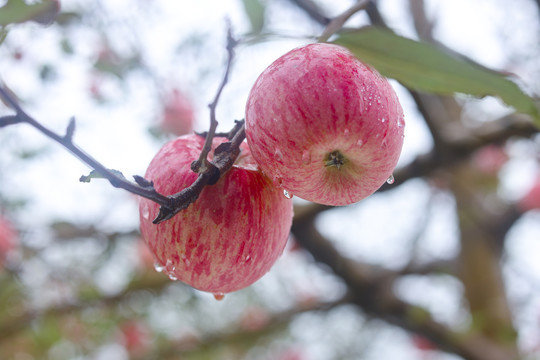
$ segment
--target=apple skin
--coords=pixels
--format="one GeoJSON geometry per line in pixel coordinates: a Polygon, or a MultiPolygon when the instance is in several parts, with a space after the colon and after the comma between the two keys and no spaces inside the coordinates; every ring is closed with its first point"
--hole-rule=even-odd
{"type": "Polygon", "coordinates": [[[195,119],[193,106],[190,100],[183,92],[178,89],[174,89],[166,96],[162,117],[161,128],[165,131],[175,135],[180,136],[191,133],[193,130],[195,119]]]}
{"type": "MultiPolygon", "coordinates": [[[[269,178],[262,175],[245,142],[241,146],[241,152],[235,164],[215,185],[205,187],[196,201],[171,219],[156,225],[151,222],[158,215],[159,205],[144,198],[139,202],[141,234],[157,261],[172,279],[178,279],[197,289],[217,294],[229,293],[249,286],[269,271],[272,266],[282,253],[287,241],[293,217],[292,201],[283,195],[283,190],[275,187],[269,178]]],[[[165,195],[175,194],[194,182],[197,175],[190,170],[190,163],[198,158],[204,142],[203,138],[193,134],[180,137],[164,145],[151,162],[146,173],[146,179],[153,181],[157,191],[165,195]]],[[[214,148],[226,139],[217,137],[212,144],[214,148]]]]}
{"type": "Polygon", "coordinates": [[[354,203],[372,194],[391,176],[401,152],[404,135],[404,123],[403,112],[397,96],[388,81],[374,70],[361,62],[345,48],[336,45],[319,43],[307,45],[290,51],[275,61],[259,76],[250,92],[246,106],[246,136],[253,155],[265,174],[293,195],[311,201],[327,205],[345,205],[354,203]]]}

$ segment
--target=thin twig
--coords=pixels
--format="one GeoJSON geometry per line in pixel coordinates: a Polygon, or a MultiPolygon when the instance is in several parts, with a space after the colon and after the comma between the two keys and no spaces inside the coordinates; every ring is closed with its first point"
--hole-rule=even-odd
{"type": "Polygon", "coordinates": [[[234,48],[238,42],[233,38],[231,27],[228,27],[227,45],[228,59],[223,79],[219,87],[213,102],[209,105],[210,111],[210,127],[209,131],[205,133],[206,139],[199,158],[191,164],[192,171],[199,173],[198,177],[193,184],[175,195],[169,196],[171,203],[169,206],[162,206],[158,214],[152,223],[157,224],[171,218],[180,211],[186,208],[198,198],[203,188],[207,185],[212,185],[216,183],[222,175],[226,173],[233,165],[240,152],[240,145],[245,138],[244,121],[237,121],[233,129],[228,133],[228,137],[231,141],[220,144],[214,151],[213,161],[209,161],[207,157],[209,152],[211,151],[212,143],[218,123],[215,112],[219,100],[222,92],[228,80],[234,57],[234,48]]]}
{"type": "Polygon", "coordinates": [[[169,219],[182,210],[185,209],[197,199],[205,186],[214,184],[232,167],[240,152],[240,145],[245,138],[244,120],[237,121],[232,130],[225,134],[230,141],[219,145],[214,151],[213,161],[208,161],[207,157],[212,147],[212,141],[218,124],[215,113],[220,96],[228,80],[234,56],[234,48],[238,42],[233,38],[231,29],[229,25],[227,41],[228,60],[224,76],[213,102],[209,105],[210,109],[210,128],[206,135],[205,144],[198,160],[194,161],[192,165],[192,170],[200,174],[193,184],[176,194],[166,196],[156,191],[152,181],[139,176],[134,176],[135,183],[127,180],[119,171],[108,169],[73,143],[73,136],[75,129],[75,120],[71,119],[64,135],[60,135],[47,128],[26,113],[4,85],[0,83],[0,96],[11,109],[15,111],[15,115],[8,115],[0,118],[0,127],[22,123],[27,123],[63,146],[94,170],[91,175],[81,177],[81,181],[86,182],[95,177],[102,177],[108,180],[112,186],[123,189],[153,201],[161,206],[158,216],[152,221],[156,224],[169,219]]]}
{"type": "Polygon", "coordinates": [[[15,99],[3,85],[0,88],[0,95],[7,105],[15,111],[15,115],[7,116],[1,119],[6,119],[9,121],[1,121],[2,124],[10,124],[25,123],[30,125],[48,137],[59,143],[74,154],[78,158],[85,163],[110,182],[112,186],[126,190],[149,199],[163,206],[169,203],[170,199],[154,190],[150,182],[145,183],[148,186],[142,186],[129,181],[118,173],[107,168],[74,144],[72,140],[75,123],[73,119],[70,122],[65,135],[60,135],[47,128],[26,113],[15,99]]]}
{"type": "Polygon", "coordinates": [[[328,24],[318,40],[320,42],[326,42],[332,35],[341,30],[346,21],[355,14],[361,10],[365,9],[369,4],[370,0],[358,0],[357,2],[343,13],[336,17],[332,19],[330,23],[328,24]]]}
{"type": "Polygon", "coordinates": [[[194,172],[200,173],[209,171],[208,169],[211,165],[207,158],[209,152],[211,151],[212,143],[218,124],[216,117],[216,108],[222,92],[228,81],[229,75],[234,57],[234,49],[237,43],[237,42],[233,37],[231,28],[229,24],[227,36],[227,45],[228,59],[224,76],[212,103],[209,104],[210,114],[210,125],[209,130],[206,134],[205,143],[201,152],[199,159],[193,162],[191,167],[194,172]]]}

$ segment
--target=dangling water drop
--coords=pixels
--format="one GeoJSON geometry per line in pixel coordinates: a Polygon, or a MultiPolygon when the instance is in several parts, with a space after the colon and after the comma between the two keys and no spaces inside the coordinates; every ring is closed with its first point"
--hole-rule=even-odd
{"type": "Polygon", "coordinates": [[[395,180],[393,175],[389,175],[391,176],[385,181],[389,184],[393,184],[395,180]]]}
{"type": "Polygon", "coordinates": [[[294,196],[286,190],[284,188],[283,192],[284,196],[288,199],[290,199],[294,196]]]}
{"type": "Polygon", "coordinates": [[[214,293],[213,295],[216,300],[219,301],[223,300],[225,296],[225,294],[223,293],[214,293]]]}
{"type": "Polygon", "coordinates": [[[179,280],[178,279],[175,274],[171,272],[171,273],[168,274],[169,279],[173,281],[179,280]]]}
{"type": "Polygon", "coordinates": [[[158,262],[157,261],[154,263],[154,267],[157,272],[163,272],[165,268],[165,267],[158,262]]]}

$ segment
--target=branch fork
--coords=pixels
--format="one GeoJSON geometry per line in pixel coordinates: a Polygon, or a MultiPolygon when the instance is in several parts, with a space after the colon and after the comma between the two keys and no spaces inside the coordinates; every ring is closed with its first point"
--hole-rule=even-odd
{"type": "Polygon", "coordinates": [[[236,121],[235,126],[228,133],[216,134],[218,123],[216,116],[216,108],[223,90],[228,81],[234,55],[234,49],[237,43],[232,34],[231,28],[229,24],[227,36],[227,48],[228,58],[224,76],[213,101],[209,104],[210,112],[210,126],[209,131],[198,135],[205,137],[205,143],[199,157],[191,165],[191,170],[199,174],[195,182],[178,193],[167,196],[160,193],[154,188],[153,181],[138,175],[133,176],[134,182],[130,181],[119,171],[107,168],[74,144],[73,139],[76,126],[75,118],[71,118],[68,124],[64,135],[60,135],[47,128],[25,112],[6,85],[0,82],[0,97],[8,107],[15,111],[15,114],[0,117],[0,128],[11,125],[25,123],[32,126],[70,151],[78,158],[92,168],[92,172],[87,176],[81,176],[80,182],[88,182],[95,178],[106,178],[113,187],[120,188],[153,201],[161,206],[158,216],[153,221],[154,225],[170,219],[179,212],[185,209],[191,204],[196,201],[205,186],[215,184],[232,166],[240,153],[240,146],[245,137],[244,120],[236,121]],[[214,150],[212,162],[207,159],[212,147],[212,141],[215,136],[224,136],[230,140],[221,144],[214,150]]]}

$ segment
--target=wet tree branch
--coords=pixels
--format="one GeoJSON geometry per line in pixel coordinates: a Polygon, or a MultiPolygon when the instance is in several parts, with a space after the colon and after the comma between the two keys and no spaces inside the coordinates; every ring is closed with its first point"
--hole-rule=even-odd
{"type": "Polygon", "coordinates": [[[129,181],[118,172],[108,169],[73,143],[73,137],[75,129],[75,120],[71,118],[64,135],[57,134],[40,123],[24,111],[18,102],[4,85],[0,85],[0,96],[11,109],[15,111],[15,115],[10,115],[0,118],[0,127],[23,123],[28,124],[69,150],[74,155],[110,182],[112,186],[124,189],[128,191],[147,198],[161,205],[167,205],[168,201],[167,197],[156,192],[151,185],[143,186],[129,181]]]}
{"type": "Polygon", "coordinates": [[[212,141],[218,124],[215,113],[220,96],[227,83],[234,56],[234,48],[238,42],[232,36],[231,26],[228,27],[227,46],[228,57],[225,74],[214,99],[210,106],[210,130],[204,134],[206,138],[204,146],[199,158],[192,163],[192,170],[198,173],[198,177],[193,184],[176,194],[166,196],[156,191],[152,181],[137,175],[133,176],[135,182],[130,181],[123,176],[121,172],[108,168],[74,144],[73,137],[75,130],[75,119],[71,118],[64,135],[53,132],[25,112],[16,99],[4,84],[0,84],[0,96],[8,107],[15,111],[15,114],[0,117],[0,128],[11,125],[24,123],[33,127],[70,151],[93,170],[89,176],[82,176],[80,181],[88,182],[93,178],[106,178],[115,188],[120,188],[153,201],[160,205],[160,212],[153,222],[156,224],[171,218],[180,211],[185,209],[197,199],[205,186],[215,184],[233,165],[240,152],[240,145],[245,138],[244,120],[237,121],[233,129],[225,135],[231,141],[223,143],[215,149],[213,158],[210,162],[207,157],[211,149],[212,141]]]}
{"type": "Polygon", "coordinates": [[[326,25],[330,23],[331,19],[326,16],[319,7],[316,3],[311,0],[290,0],[291,4],[292,3],[304,11],[311,18],[315,21],[323,25],[326,25]]]}
{"type": "Polygon", "coordinates": [[[318,232],[313,222],[313,217],[306,216],[293,222],[292,232],[297,242],[312,254],[315,260],[326,265],[348,285],[350,302],[360,307],[368,314],[409,331],[420,334],[434,343],[443,350],[457,354],[468,360],[504,360],[513,358],[505,347],[500,346],[489,339],[479,334],[468,334],[458,332],[432,319],[430,313],[425,309],[409,304],[397,297],[392,289],[394,281],[399,277],[397,273],[355,261],[344,256],[334,247],[332,243],[318,232]]]}

